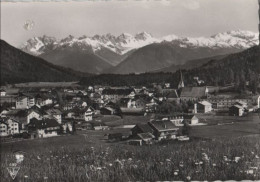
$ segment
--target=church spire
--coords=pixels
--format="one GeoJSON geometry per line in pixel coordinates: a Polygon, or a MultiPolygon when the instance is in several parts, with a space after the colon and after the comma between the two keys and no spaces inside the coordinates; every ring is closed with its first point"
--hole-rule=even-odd
{"type": "MultiPolygon", "coordinates": [[[[178,86],[178,89],[184,88],[184,83],[181,70],[180,69],[180,74],[181,78],[178,86]]],[[[260,0],[259,0],[259,1],[260,1],[260,0]]]]}

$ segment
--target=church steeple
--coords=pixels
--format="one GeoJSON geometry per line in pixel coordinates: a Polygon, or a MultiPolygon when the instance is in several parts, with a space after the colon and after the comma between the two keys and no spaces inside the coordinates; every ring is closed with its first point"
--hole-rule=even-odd
{"type": "MultiPolygon", "coordinates": [[[[184,83],[182,73],[180,70],[180,81],[178,87],[178,89],[184,88],[184,83]]],[[[260,0],[259,0],[259,1],[260,1],[260,0]]]]}

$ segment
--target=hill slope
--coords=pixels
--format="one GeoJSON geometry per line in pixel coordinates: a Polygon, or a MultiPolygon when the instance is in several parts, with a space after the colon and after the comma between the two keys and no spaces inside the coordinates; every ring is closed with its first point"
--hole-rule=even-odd
{"type": "Polygon", "coordinates": [[[35,81],[74,81],[79,79],[80,75],[73,71],[51,64],[40,58],[30,55],[19,50],[13,47],[4,41],[0,39],[1,55],[1,84],[8,83],[30,82],[35,81]]]}
{"type": "Polygon", "coordinates": [[[235,48],[222,48],[214,49],[207,47],[181,47],[174,42],[163,42],[149,45],[141,48],[134,52],[122,62],[118,65],[116,67],[112,68],[110,73],[118,74],[139,73],[149,72],[158,70],[174,65],[184,65],[187,61],[191,60],[202,59],[219,55],[223,55],[238,52],[243,50],[235,48]]]}
{"type": "Polygon", "coordinates": [[[192,69],[197,68],[213,60],[220,60],[227,56],[228,55],[220,55],[218,56],[210,57],[206,58],[191,60],[186,62],[185,64],[181,65],[172,65],[168,67],[154,71],[155,72],[171,72],[173,73],[177,71],[177,70],[184,69],[188,70],[192,69]]]}
{"type": "Polygon", "coordinates": [[[40,57],[53,64],[73,69],[74,70],[87,73],[92,73],[96,74],[100,73],[104,70],[109,68],[113,66],[112,65],[106,62],[106,61],[99,57],[91,53],[69,48],[64,48],[66,49],[59,49],[51,51],[52,52],[45,53],[39,56],[40,57]]]}
{"type": "Polygon", "coordinates": [[[256,46],[239,53],[229,55],[219,60],[212,60],[198,68],[190,70],[185,73],[185,78],[188,83],[191,83],[194,77],[198,77],[203,80],[208,84],[223,85],[227,83],[244,84],[248,81],[250,85],[259,83],[260,67],[260,46],[256,46]]]}

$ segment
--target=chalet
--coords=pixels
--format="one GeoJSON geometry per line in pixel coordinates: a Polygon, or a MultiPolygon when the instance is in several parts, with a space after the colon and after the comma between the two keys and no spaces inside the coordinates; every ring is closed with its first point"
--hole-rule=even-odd
{"type": "Polygon", "coordinates": [[[207,113],[212,111],[212,104],[207,101],[200,101],[202,102],[198,102],[197,105],[197,112],[200,113],[207,113]]]}
{"type": "Polygon", "coordinates": [[[149,133],[141,133],[137,134],[137,137],[141,139],[143,141],[141,142],[147,145],[152,144],[154,139],[155,139],[155,136],[151,133],[147,132],[149,133]]]}
{"type": "Polygon", "coordinates": [[[7,136],[16,134],[20,133],[20,126],[19,122],[13,119],[9,118],[1,118],[0,121],[1,125],[0,123],[1,129],[0,127],[1,132],[0,136],[7,136]]]}
{"type": "Polygon", "coordinates": [[[104,107],[100,109],[100,113],[103,115],[112,115],[116,114],[116,110],[114,108],[108,107],[104,107]]]}
{"type": "Polygon", "coordinates": [[[80,100],[78,101],[74,101],[73,105],[75,106],[73,107],[78,107],[83,108],[87,107],[87,102],[83,101],[84,100],[80,100]]]}
{"type": "Polygon", "coordinates": [[[159,120],[160,121],[154,121],[148,122],[148,123],[153,130],[154,130],[153,135],[154,135],[156,140],[169,139],[175,139],[177,134],[178,129],[171,121],[167,120],[163,121],[159,120]]]}
{"type": "Polygon", "coordinates": [[[183,123],[187,123],[192,125],[197,124],[199,123],[199,119],[194,115],[185,115],[183,116],[184,118],[183,123]]]}
{"type": "Polygon", "coordinates": [[[5,121],[8,125],[8,134],[11,135],[20,133],[20,124],[19,122],[15,120],[10,118],[6,118],[5,121]]]}
{"type": "Polygon", "coordinates": [[[154,131],[152,127],[148,124],[138,124],[134,126],[131,130],[131,132],[132,136],[136,136],[140,133],[153,133],[154,131]]]}
{"type": "Polygon", "coordinates": [[[36,104],[40,105],[38,106],[43,106],[53,104],[53,97],[51,95],[47,94],[38,94],[35,99],[36,99],[36,104]]]}
{"type": "Polygon", "coordinates": [[[72,110],[67,112],[67,118],[73,118],[77,120],[90,121],[94,120],[93,119],[94,109],[92,107],[88,107],[83,109],[79,108],[75,108],[72,110]]]}
{"type": "Polygon", "coordinates": [[[33,118],[27,126],[29,132],[33,138],[43,138],[57,136],[61,129],[61,125],[54,119],[48,119],[38,120],[34,118],[33,118]]]}
{"type": "Polygon", "coordinates": [[[35,106],[35,98],[31,96],[30,97],[28,96],[18,96],[16,99],[16,104],[15,102],[16,109],[27,109],[33,106],[34,104],[35,106]]]}
{"type": "Polygon", "coordinates": [[[135,93],[134,89],[126,88],[128,89],[123,89],[119,88],[121,89],[104,89],[102,92],[103,97],[104,95],[104,99],[114,102],[116,102],[120,100],[122,98],[134,98],[135,94],[135,93]]]}
{"type": "Polygon", "coordinates": [[[6,90],[2,89],[0,89],[0,95],[1,97],[6,96],[6,90]]]}
{"type": "Polygon", "coordinates": [[[63,120],[61,126],[63,130],[63,133],[72,132],[73,128],[73,122],[76,122],[73,120],[68,119],[70,120],[63,120]]]}
{"type": "Polygon", "coordinates": [[[41,119],[42,117],[42,115],[38,110],[34,109],[29,109],[25,110],[10,110],[10,111],[6,113],[6,116],[14,119],[18,121],[22,124],[22,128],[24,128],[25,125],[29,123],[32,118],[41,119]]]}
{"type": "Polygon", "coordinates": [[[0,122],[0,136],[8,136],[9,135],[8,132],[8,124],[6,123],[1,119],[0,122]]]}
{"type": "Polygon", "coordinates": [[[145,101],[147,101],[146,105],[146,109],[145,109],[147,113],[151,113],[155,112],[158,105],[158,101],[159,102],[156,98],[149,98],[145,101]]]}
{"type": "Polygon", "coordinates": [[[62,121],[62,112],[58,109],[56,109],[52,108],[54,109],[49,109],[44,112],[49,116],[52,116],[56,121],[57,119],[57,121],[60,125],[62,121]]]}
{"type": "Polygon", "coordinates": [[[182,87],[180,98],[182,100],[187,101],[191,100],[192,101],[196,101],[200,99],[207,98],[208,94],[208,88],[206,87],[184,87],[183,89],[182,87]]]}
{"type": "Polygon", "coordinates": [[[229,109],[229,115],[232,116],[243,116],[244,112],[244,107],[240,105],[233,105],[235,106],[231,106],[229,109]]]}

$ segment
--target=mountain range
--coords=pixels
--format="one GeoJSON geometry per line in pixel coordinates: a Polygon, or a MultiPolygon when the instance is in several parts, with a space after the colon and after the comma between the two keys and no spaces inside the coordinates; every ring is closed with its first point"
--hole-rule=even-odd
{"type": "MultiPolygon", "coordinates": [[[[63,39],[59,40],[53,37],[44,36],[31,38],[19,48],[24,51],[30,54],[38,56],[53,64],[71,68],[78,71],[98,74],[103,73],[114,73],[118,74],[139,73],[148,72],[167,69],[169,67],[177,67],[193,60],[202,59],[239,52],[254,46],[258,44],[258,34],[252,32],[239,30],[237,31],[231,31],[217,34],[210,37],[200,37],[196,38],[184,37],[179,37],[175,35],[171,35],[160,38],[154,38],[151,34],[144,32],[138,33],[134,35],[124,33],[118,36],[109,34],[103,35],[96,35],[91,37],[87,36],[83,36],[76,38],[71,35],[63,39]]],[[[190,64],[195,66],[197,64],[190,64]]]]}

